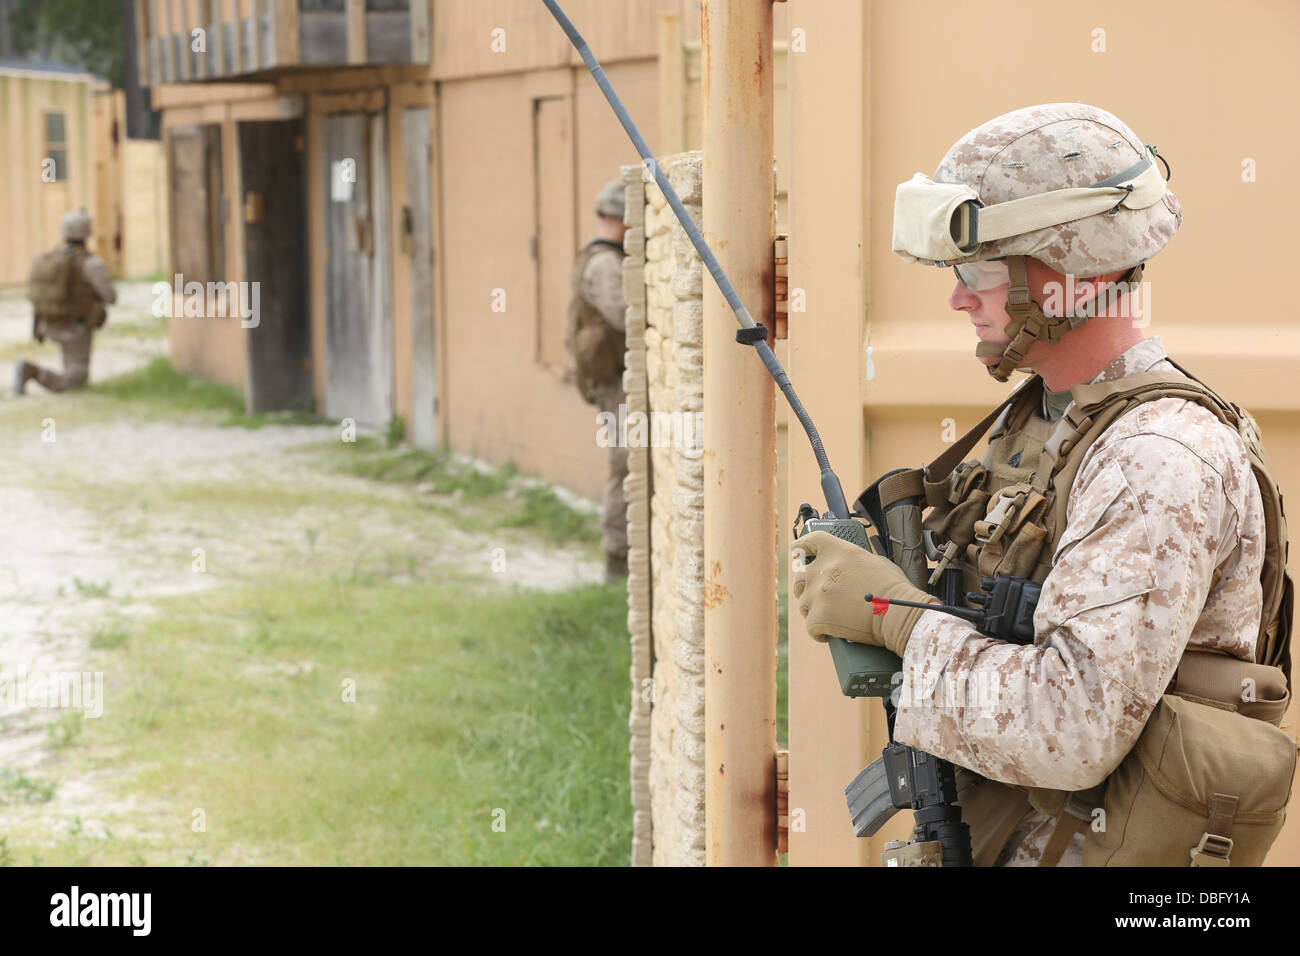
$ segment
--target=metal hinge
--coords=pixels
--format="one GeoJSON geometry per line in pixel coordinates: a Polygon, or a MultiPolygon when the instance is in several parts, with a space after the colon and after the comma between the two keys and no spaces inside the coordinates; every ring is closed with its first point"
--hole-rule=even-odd
{"type": "Polygon", "coordinates": [[[788,283],[788,239],[786,235],[778,234],[774,241],[774,313],[773,318],[774,340],[788,339],[788,306],[789,302],[788,283]]]}
{"type": "Polygon", "coordinates": [[[775,763],[776,777],[777,851],[783,853],[788,852],[789,808],[788,804],[789,778],[788,764],[789,752],[785,750],[777,750],[775,763]]]}

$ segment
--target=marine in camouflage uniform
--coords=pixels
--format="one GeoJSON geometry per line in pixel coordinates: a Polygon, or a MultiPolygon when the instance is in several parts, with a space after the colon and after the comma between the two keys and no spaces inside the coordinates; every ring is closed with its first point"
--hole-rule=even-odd
{"type": "MultiPolygon", "coordinates": [[[[1037,865],[1057,821],[1031,807],[1022,792],[1000,784],[1078,792],[1102,783],[1133,747],[1188,648],[1212,650],[1253,662],[1261,612],[1261,574],[1265,533],[1260,491],[1242,438],[1200,404],[1172,397],[1142,403],[1116,420],[1086,452],[1069,492],[1066,525],[1057,537],[1034,617],[1035,642],[1024,646],[981,635],[966,621],[941,613],[891,606],[883,616],[864,611],[862,593],[932,602],[889,562],[821,532],[793,543],[818,557],[792,581],[810,635],[823,640],[829,635],[886,646],[902,657],[904,675],[893,738],[958,765],[959,792],[989,785],[1016,822],[1002,846],[986,848],[985,865],[1037,865]]],[[[1046,383],[1041,405],[1013,435],[994,430],[984,462],[997,484],[1024,479],[1071,401],[1069,387],[1157,370],[1177,376],[1158,337],[1142,339],[1127,316],[1091,318],[1085,322],[1029,321],[1008,302],[1008,286],[1027,286],[1035,321],[1044,318],[1044,276],[1118,277],[1160,251],[1181,224],[1181,211],[1172,192],[1152,190],[1149,178],[1129,195],[1150,191],[1142,202],[997,238],[945,258],[896,241],[895,251],[912,261],[962,267],[949,305],[969,314],[982,341],[976,352],[994,377],[1005,381],[1012,369],[1036,369],[1046,383]],[[991,317],[1004,308],[1013,320],[1000,330],[991,317]]],[[[1053,104],[1014,111],[973,130],[952,147],[937,169],[933,183],[969,185],[986,207],[1046,192],[1131,178],[1147,149],[1128,127],[1106,111],[1078,104],[1053,104]]],[[[1075,834],[1056,865],[1081,865],[1084,836],[1075,834]]],[[[972,826],[977,864],[981,834],[972,826]]]]}
{"type": "MultiPolygon", "coordinates": [[[[587,386],[589,397],[602,413],[612,413],[617,421],[619,406],[627,401],[622,379],[626,308],[623,286],[624,188],[623,180],[615,179],[606,184],[597,196],[595,208],[600,224],[597,237],[582,251],[575,274],[574,309],[604,319],[607,350],[616,354],[618,360],[609,362],[608,374],[587,386]]],[[[623,484],[628,472],[628,450],[616,434],[608,452],[608,472],[602,496],[602,543],[606,556],[606,578],[611,581],[627,574],[627,516],[623,484]]]]}
{"type": "Polygon", "coordinates": [[[63,369],[60,373],[21,359],[15,364],[14,391],[22,395],[28,382],[33,379],[50,391],[61,392],[83,386],[88,379],[93,331],[103,323],[105,306],[116,302],[116,291],[107,265],[100,257],[88,253],[84,246],[92,231],[92,221],[84,209],[67,213],[61,222],[60,233],[66,244],[60,252],[77,258],[73,277],[79,287],[69,290],[68,299],[76,311],[87,313],[72,316],[66,321],[52,322],[38,315],[34,319],[33,336],[39,343],[49,338],[61,345],[63,369]]]}

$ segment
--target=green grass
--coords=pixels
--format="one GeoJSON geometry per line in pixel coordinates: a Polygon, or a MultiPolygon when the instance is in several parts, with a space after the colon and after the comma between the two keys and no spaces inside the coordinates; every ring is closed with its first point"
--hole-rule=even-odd
{"type": "MultiPolygon", "coordinates": [[[[220,587],[151,600],[148,615],[109,612],[88,627],[91,658],[82,666],[105,673],[103,717],[64,716],[44,725],[49,756],[38,774],[0,771],[0,805],[14,806],[0,848],[0,865],[463,864],[626,864],[630,851],[626,602],[623,588],[590,586],[552,594],[508,591],[480,567],[437,564],[433,546],[451,514],[465,527],[517,529],[528,540],[596,543],[599,518],[574,511],[548,487],[528,481],[514,465],[484,471],[448,454],[392,446],[390,434],[294,450],[328,468],[412,489],[408,496],[382,488],[220,480],[209,477],[94,482],[53,474],[42,478],[44,491],[97,512],[102,526],[123,540],[162,526],[178,543],[159,563],[189,567],[191,546],[203,546],[220,587]],[[266,528],[245,550],[224,551],[213,516],[266,528]],[[204,830],[192,829],[195,809],[203,810],[204,830]],[[95,806],[79,806],[87,791],[95,794],[95,806]]],[[[238,391],[184,377],[162,360],[58,402],[59,420],[186,419],[251,427],[296,418],[244,415],[238,391]]],[[[129,601],[130,584],[69,580],[73,600],[129,601]]],[[[0,422],[6,432],[26,429],[45,412],[39,406],[17,405],[0,422]]]]}
{"type": "MultiPolygon", "coordinates": [[[[52,847],[21,831],[9,831],[8,854],[51,864],[445,864],[625,864],[630,854],[626,605],[621,589],[593,586],[552,594],[506,592],[464,578],[416,587],[288,577],[159,602],[162,613],[133,622],[133,639],[99,655],[107,686],[104,718],[50,733],[69,735],[64,752],[80,766],[135,768],[112,785],[156,804],[156,827],[148,833],[108,838],[86,834],[78,818],[52,847]],[[202,809],[206,830],[193,831],[194,810],[202,809]]],[[[0,777],[0,802],[49,800],[54,788],[9,773],[0,777]]]]}
{"type": "Polygon", "coordinates": [[[55,789],[55,784],[49,781],[32,779],[21,773],[7,769],[0,769],[0,806],[22,803],[45,803],[52,799],[55,789]]]}
{"type": "Polygon", "coordinates": [[[232,427],[255,428],[276,424],[329,424],[330,420],[304,410],[258,413],[246,413],[243,395],[238,389],[189,376],[176,371],[167,357],[156,357],[139,369],[88,387],[90,393],[125,403],[150,406],[153,410],[172,415],[188,413],[221,413],[226,417],[219,424],[232,427]]]}
{"type": "Polygon", "coordinates": [[[323,464],[343,472],[376,481],[415,485],[429,496],[420,502],[426,508],[464,519],[465,504],[490,506],[476,510],[474,520],[482,528],[526,528],[552,544],[575,543],[594,545],[601,539],[598,516],[580,512],[567,505],[549,485],[527,482],[512,462],[500,468],[481,469],[441,448],[429,451],[402,446],[394,447],[382,439],[362,435],[354,442],[332,442],[316,449],[323,464]]]}
{"type": "Polygon", "coordinates": [[[75,744],[79,739],[84,728],[86,719],[82,712],[78,710],[62,712],[55,720],[46,725],[49,745],[55,750],[63,750],[75,744]]]}
{"type": "Polygon", "coordinates": [[[111,590],[111,582],[89,582],[83,581],[78,577],[74,576],[72,580],[74,588],[79,596],[89,598],[103,598],[108,596],[111,590]]]}
{"type": "Polygon", "coordinates": [[[113,619],[97,623],[89,638],[89,643],[92,648],[99,649],[116,649],[126,644],[129,639],[129,633],[118,620],[113,619]]]}
{"type": "Polygon", "coordinates": [[[160,405],[175,413],[213,411],[226,413],[231,417],[243,415],[244,403],[242,395],[234,388],[193,378],[177,372],[166,357],[157,357],[146,365],[134,371],[91,386],[89,392],[124,402],[148,403],[160,405]]]}

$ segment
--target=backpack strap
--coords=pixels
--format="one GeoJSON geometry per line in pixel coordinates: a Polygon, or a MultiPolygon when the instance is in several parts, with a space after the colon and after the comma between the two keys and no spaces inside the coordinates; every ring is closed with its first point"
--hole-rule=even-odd
{"type": "Polygon", "coordinates": [[[1190,849],[1190,867],[1230,867],[1230,853],[1234,843],[1229,835],[1232,831],[1232,824],[1239,801],[1239,796],[1215,792],[1209,802],[1206,825],[1196,847],[1190,849]]]}
{"type": "Polygon", "coordinates": [[[1048,842],[1038,862],[1038,867],[1056,867],[1075,836],[1087,829],[1091,822],[1094,809],[1101,806],[1105,785],[1105,781],[1086,790],[1071,792],[1067,795],[1048,842]]]}

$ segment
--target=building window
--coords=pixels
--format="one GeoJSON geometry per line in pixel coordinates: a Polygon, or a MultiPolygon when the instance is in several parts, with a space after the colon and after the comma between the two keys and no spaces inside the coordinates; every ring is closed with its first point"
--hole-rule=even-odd
{"type": "Polygon", "coordinates": [[[61,111],[50,111],[45,114],[45,157],[53,162],[52,181],[63,182],[68,178],[66,124],[65,113],[61,111]]]}

